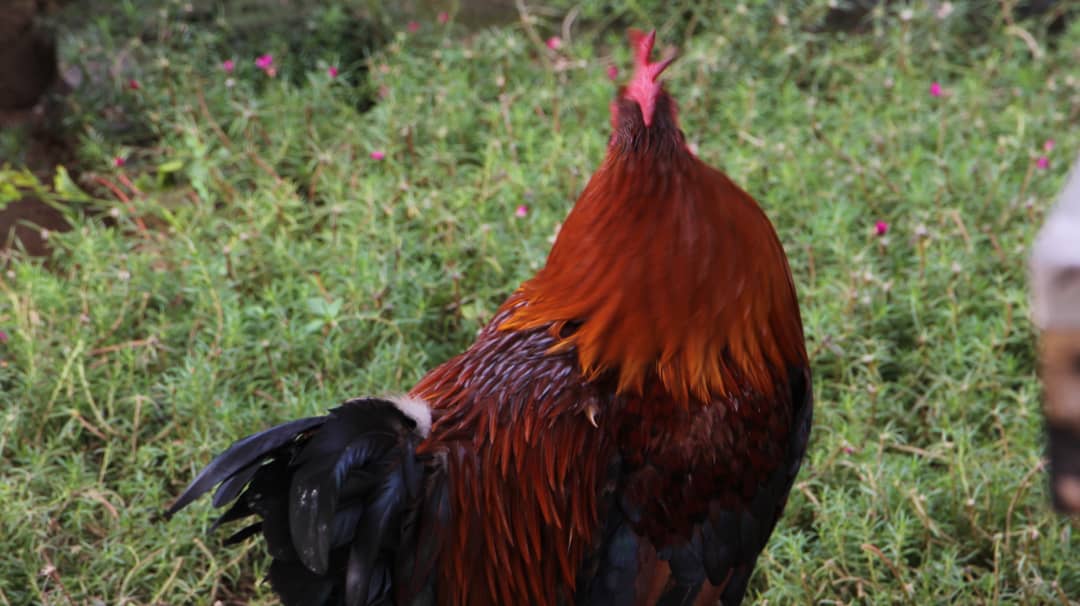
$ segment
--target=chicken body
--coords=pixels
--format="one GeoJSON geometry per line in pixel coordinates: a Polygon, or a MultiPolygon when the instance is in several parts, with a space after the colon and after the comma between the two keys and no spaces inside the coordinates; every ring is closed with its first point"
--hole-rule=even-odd
{"type": "Polygon", "coordinates": [[[439,554],[437,586],[448,604],[715,604],[722,594],[725,605],[739,604],[757,556],[778,519],[805,449],[810,420],[809,383],[804,369],[793,368],[788,383],[766,398],[751,392],[681,406],[654,377],[640,395],[619,395],[612,376],[587,381],[581,374],[575,349],[549,354],[559,341],[545,328],[508,332],[497,328],[522,301],[511,298],[470,349],[425,377],[411,393],[433,404],[433,430],[419,451],[443,455],[452,493],[443,551],[439,554]]]}
{"type": "Polygon", "coordinates": [[[271,581],[287,603],[490,605],[494,604],[579,605],[740,603],[757,557],[776,524],[805,451],[811,419],[811,385],[796,295],[782,246],[766,216],[748,194],[690,153],[678,128],[676,105],[657,79],[669,61],[649,62],[654,36],[633,32],[636,74],[612,104],[613,133],[607,155],[565,222],[544,268],[511,296],[469,349],[430,372],[411,390],[409,404],[380,400],[350,401],[327,417],[287,424],[239,442],[205,469],[169,513],[221,482],[215,505],[238,498],[226,521],[257,513],[272,556],[271,581]]]}

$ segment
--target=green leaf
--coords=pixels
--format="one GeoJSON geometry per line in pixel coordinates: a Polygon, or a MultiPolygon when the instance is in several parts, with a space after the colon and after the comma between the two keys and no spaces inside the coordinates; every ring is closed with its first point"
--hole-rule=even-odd
{"type": "Polygon", "coordinates": [[[326,309],[327,315],[331,318],[336,318],[339,314],[343,304],[343,299],[334,299],[328,304],[326,309]]]}
{"type": "Polygon", "coordinates": [[[326,316],[327,305],[325,300],[319,297],[314,297],[307,300],[307,306],[310,313],[320,316],[326,316]]]}
{"type": "Polygon", "coordinates": [[[75,183],[66,169],[63,165],[58,165],[54,176],[53,187],[55,194],[59,197],[69,201],[88,202],[93,199],[75,183]]]}
{"type": "Polygon", "coordinates": [[[3,209],[6,205],[19,199],[22,197],[22,192],[11,183],[10,182],[0,181],[0,209],[3,209]]]}
{"type": "Polygon", "coordinates": [[[172,160],[163,163],[158,166],[158,171],[159,175],[164,175],[179,172],[183,167],[183,162],[180,160],[172,160]]]}
{"type": "Polygon", "coordinates": [[[11,202],[21,199],[28,193],[33,193],[40,196],[46,193],[45,188],[37,178],[30,170],[25,168],[13,169],[6,165],[0,171],[0,210],[11,202]]]}

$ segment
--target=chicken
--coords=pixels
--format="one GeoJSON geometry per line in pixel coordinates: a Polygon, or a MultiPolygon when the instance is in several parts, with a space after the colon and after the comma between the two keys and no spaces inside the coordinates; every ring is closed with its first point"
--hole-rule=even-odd
{"type": "Polygon", "coordinates": [[[606,156],[564,223],[544,267],[510,296],[468,349],[430,372],[405,397],[350,400],[325,415],[286,423],[237,442],[201,472],[166,514],[172,515],[218,484],[214,506],[236,501],[216,524],[254,516],[261,518],[229,539],[230,543],[261,531],[273,560],[268,579],[285,604],[605,605],[741,603],[758,555],[775,527],[806,449],[811,420],[811,380],[795,288],[781,242],[765,214],[745,191],[691,153],[678,126],[676,105],[658,78],[673,58],[650,62],[656,34],[630,30],[636,71],[610,106],[613,129],[606,156]]]}

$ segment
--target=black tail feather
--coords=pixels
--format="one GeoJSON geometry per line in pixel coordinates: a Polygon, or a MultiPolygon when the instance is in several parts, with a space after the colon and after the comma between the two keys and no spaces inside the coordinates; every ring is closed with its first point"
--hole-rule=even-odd
{"type": "Polygon", "coordinates": [[[432,597],[432,561],[436,553],[433,515],[444,515],[445,486],[432,486],[444,481],[436,457],[418,458],[415,451],[422,439],[415,420],[389,401],[373,399],[350,400],[326,415],[286,423],[240,440],[215,459],[196,478],[165,514],[168,518],[219,484],[212,503],[219,507],[236,500],[213,527],[254,516],[261,519],[227,538],[227,545],[261,532],[273,561],[269,575],[272,586],[285,605],[344,604],[351,606],[390,604],[405,595],[405,603],[428,604],[432,597]]]}
{"type": "Polygon", "coordinates": [[[247,502],[243,500],[238,500],[222,515],[214,521],[210,529],[211,531],[215,530],[222,525],[230,522],[242,519],[255,514],[247,502]]]}
{"type": "Polygon", "coordinates": [[[312,572],[299,562],[275,559],[271,565],[269,575],[271,585],[284,605],[320,605],[341,603],[341,599],[334,600],[335,582],[326,575],[318,575],[312,572]]]}
{"type": "Polygon", "coordinates": [[[226,538],[222,543],[227,546],[238,544],[250,537],[253,536],[262,530],[262,523],[258,522],[250,525],[238,531],[226,538]]]}
{"type": "Polygon", "coordinates": [[[274,451],[294,440],[302,433],[324,423],[325,417],[301,419],[283,424],[245,438],[236,442],[201,471],[184,492],[165,513],[167,519],[207,492],[214,486],[228,479],[239,471],[251,464],[264,459],[274,451]]]}
{"type": "Polygon", "coordinates": [[[261,466],[262,461],[255,461],[238,471],[220,484],[213,497],[212,501],[213,507],[220,507],[236,499],[244,488],[253,478],[261,466]]]}

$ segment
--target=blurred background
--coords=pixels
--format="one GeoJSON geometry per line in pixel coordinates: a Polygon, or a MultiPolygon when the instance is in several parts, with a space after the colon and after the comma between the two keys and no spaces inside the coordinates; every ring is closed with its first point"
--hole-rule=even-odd
{"type": "Polygon", "coordinates": [[[809,458],[752,583],[753,604],[1080,604],[1080,540],[1076,520],[1055,516],[1048,507],[1036,349],[1026,289],[1026,254],[1080,146],[1080,9],[1070,1],[807,0],[717,3],[648,0],[399,2],[259,0],[5,0],[0,22],[0,459],[0,530],[15,557],[0,558],[0,604],[85,604],[272,603],[259,546],[218,552],[204,508],[165,524],[153,520],[203,463],[237,436],[285,419],[315,413],[352,394],[405,391],[423,372],[464,347],[507,294],[541,265],[560,222],[602,157],[608,134],[608,103],[630,64],[624,41],[626,27],[657,28],[660,42],[681,55],[666,76],[691,147],[710,164],[721,167],[763,204],[787,247],[803,307],[818,402],[809,458]]]}

